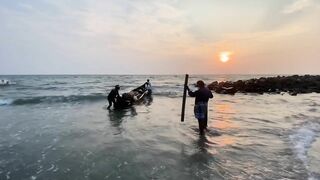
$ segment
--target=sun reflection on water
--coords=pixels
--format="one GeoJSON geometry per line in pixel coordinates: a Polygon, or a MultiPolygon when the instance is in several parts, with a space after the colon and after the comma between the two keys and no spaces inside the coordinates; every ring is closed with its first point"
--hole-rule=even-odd
{"type": "Polygon", "coordinates": [[[212,116],[212,119],[208,122],[209,124],[209,128],[214,129],[213,131],[212,129],[214,135],[209,135],[213,133],[211,131],[208,136],[209,137],[207,137],[209,141],[214,142],[219,146],[224,146],[233,145],[236,141],[236,137],[228,135],[227,133],[235,129],[236,129],[240,128],[234,123],[233,118],[233,117],[236,112],[230,103],[216,103],[214,106],[214,113],[210,116],[212,116]]]}

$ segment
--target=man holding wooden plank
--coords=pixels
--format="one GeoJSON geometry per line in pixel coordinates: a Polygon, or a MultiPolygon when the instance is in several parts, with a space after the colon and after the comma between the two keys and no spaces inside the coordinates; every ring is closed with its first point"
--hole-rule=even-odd
{"type": "Polygon", "coordinates": [[[196,85],[199,89],[193,92],[190,90],[188,86],[186,86],[186,88],[188,91],[189,96],[194,97],[195,97],[195,101],[194,112],[195,116],[198,120],[199,126],[200,135],[204,135],[204,129],[207,129],[208,113],[208,102],[210,98],[213,98],[212,92],[206,87],[205,88],[205,84],[202,80],[198,80],[200,81],[197,81],[196,85]]]}

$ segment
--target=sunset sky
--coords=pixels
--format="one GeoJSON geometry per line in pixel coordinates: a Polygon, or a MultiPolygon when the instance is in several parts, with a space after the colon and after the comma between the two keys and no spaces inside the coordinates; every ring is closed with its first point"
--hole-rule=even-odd
{"type": "Polygon", "coordinates": [[[126,0],[29,0],[0,0],[0,74],[180,74],[184,73],[207,74],[320,74],[320,0],[202,0],[198,1],[190,0],[126,0]],[[229,61],[221,63],[221,52],[228,52],[229,61]]]}

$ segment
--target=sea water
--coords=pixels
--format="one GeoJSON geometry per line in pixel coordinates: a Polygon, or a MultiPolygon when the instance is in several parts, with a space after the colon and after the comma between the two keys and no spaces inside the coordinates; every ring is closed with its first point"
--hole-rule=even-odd
{"type": "MultiPolygon", "coordinates": [[[[47,179],[164,179],[320,179],[320,94],[306,94],[295,96],[276,94],[237,94],[233,96],[216,94],[209,104],[209,130],[205,136],[199,136],[197,122],[193,115],[194,98],[187,98],[185,123],[180,122],[182,95],[184,75],[148,75],[144,76],[122,75],[44,75],[42,76],[0,76],[0,79],[8,79],[13,84],[0,87],[0,179],[47,179]],[[106,95],[118,83],[121,87],[120,94],[131,90],[144,83],[149,78],[153,87],[153,97],[144,103],[122,110],[106,110],[106,95]]],[[[261,76],[243,75],[191,75],[189,80],[191,89],[195,89],[193,85],[200,78],[206,82],[246,79],[261,76]]]]}

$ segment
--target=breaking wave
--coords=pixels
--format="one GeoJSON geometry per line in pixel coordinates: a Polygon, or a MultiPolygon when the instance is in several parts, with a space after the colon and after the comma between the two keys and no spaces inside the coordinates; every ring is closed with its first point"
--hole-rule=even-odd
{"type": "MultiPolygon", "coordinates": [[[[311,147],[313,143],[319,135],[320,131],[320,124],[317,122],[309,122],[296,129],[295,131],[290,137],[291,143],[292,141],[294,151],[297,156],[303,163],[305,167],[309,170],[309,163],[308,152],[311,147]]],[[[312,174],[314,173],[309,171],[309,179],[313,179],[312,174]]]]}
{"type": "Polygon", "coordinates": [[[21,98],[13,100],[0,100],[0,105],[24,105],[31,104],[50,103],[75,103],[85,101],[90,101],[88,102],[97,101],[106,100],[107,96],[106,96],[102,94],[92,94],[90,95],[80,95],[60,96],[42,96],[27,98],[21,98]]]}
{"type": "Polygon", "coordinates": [[[0,99],[0,106],[7,105],[11,104],[12,102],[12,100],[4,99],[0,99]]]}
{"type": "MultiPolygon", "coordinates": [[[[45,96],[27,97],[15,99],[0,99],[0,106],[13,105],[28,105],[45,103],[49,104],[56,103],[74,103],[87,101],[88,102],[100,101],[108,99],[106,94],[95,93],[97,94],[83,95],[79,95],[59,96],[45,96]]],[[[153,92],[154,97],[155,96],[162,96],[172,98],[179,97],[183,95],[175,92],[153,92]]]]}

